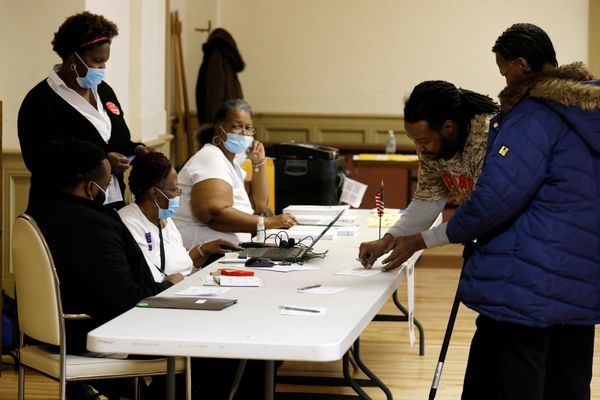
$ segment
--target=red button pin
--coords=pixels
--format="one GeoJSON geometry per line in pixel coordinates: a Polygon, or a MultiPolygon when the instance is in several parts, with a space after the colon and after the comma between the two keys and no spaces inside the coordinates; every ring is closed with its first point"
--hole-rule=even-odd
{"type": "Polygon", "coordinates": [[[118,106],[111,102],[107,102],[106,105],[106,107],[109,111],[118,116],[121,113],[119,108],[118,107],[118,106]]]}

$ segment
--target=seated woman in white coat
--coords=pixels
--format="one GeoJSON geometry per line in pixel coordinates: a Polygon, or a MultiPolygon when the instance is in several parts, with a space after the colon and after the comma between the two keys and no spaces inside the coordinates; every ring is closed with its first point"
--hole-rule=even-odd
{"type": "Polygon", "coordinates": [[[195,244],[186,249],[178,229],[170,218],[178,208],[181,191],[177,185],[177,174],[170,162],[162,153],[154,152],[140,157],[133,163],[133,167],[129,177],[129,186],[135,198],[135,202],[126,206],[119,210],[121,218],[137,242],[143,253],[151,271],[156,281],[162,281],[165,275],[180,273],[185,275],[205,265],[208,259],[213,255],[222,254],[227,250],[239,250],[238,246],[227,241],[219,239],[195,244]]]}
{"type": "Polygon", "coordinates": [[[182,235],[185,245],[190,246],[194,243],[203,242],[210,238],[221,238],[234,242],[250,241],[251,234],[255,234],[259,225],[265,229],[288,228],[298,223],[295,217],[289,214],[282,214],[269,217],[259,215],[268,208],[269,193],[264,146],[254,138],[251,107],[243,100],[237,99],[227,101],[221,104],[215,114],[213,128],[203,132],[200,140],[204,145],[184,166],[177,176],[182,192],[182,200],[181,207],[173,218],[182,235]],[[246,175],[236,159],[236,155],[245,154],[252,163],[253,169],[252,179],[247,179],[246,175]]]}

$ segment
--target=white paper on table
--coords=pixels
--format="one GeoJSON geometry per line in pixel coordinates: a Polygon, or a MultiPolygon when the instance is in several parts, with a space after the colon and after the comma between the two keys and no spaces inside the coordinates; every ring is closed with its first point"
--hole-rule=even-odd
{"type": "Polygon", "coordinates": [[[225,293],[231,289],[226,287],[210,286],[190,286],[183,290],[175,293],[176,295],[187,296],[216,296],[221,295],[225,293]]]}
{"type": "Polygon", "coordinates": [[[347,177],[345,177],[343,182],[342,191],[339,201],[342,203],[346,203],[355,208],[359,208],[365,193],[367,189],[367,185],[354,180],[347,177]]]}
{"type": "Polygon", "coordinates": [[[298,293],[319,294],[327,294],[325,295],[335,294],[347,289],[347,287],[329,286],[320,286],[318,287],[301,290],[297,290],[298,293]]]}
{"type": "Polygon", "coordinates": [[[284,305],[280,307],[281,315],[287,315],[310,316],[320,316],[325,315],[326,311],[326,307],[299,306],[293,305],[284,305]]]}
{"type": "Polygon", "coordinates": [[[252,268],[254,269],[266,271],[283,272],[287,273],[288,272],[300,271],[317,270],[319,269],[319,267],[302,265],[297,264],[283,265],[277,265],[277,264],[272,267],[256,268],[252,268]]]}
{"type": "Polygon", "coordinates": [[[335,273],[335,275],[353,276],[358,277],[369,277],[378,274],[382,272],[380,268],[375,268],[367,269],[360,267],[356,268],[351,268],[335,273]]]}
{"type": "Polygon", "coordinates": [[[256,287],[263,286],[263,282],[259,277],[253,276],[225,276],[221,275],[212,277],[218,282],[220,286],[245,287],[256,287]]]}

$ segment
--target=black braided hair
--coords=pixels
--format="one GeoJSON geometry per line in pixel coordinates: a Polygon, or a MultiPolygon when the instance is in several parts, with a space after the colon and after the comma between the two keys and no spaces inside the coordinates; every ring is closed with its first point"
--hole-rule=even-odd
{"type": "Polygon", "coordinates": [[[519,58],[526,59],[533,73],[541,71],[545,64],[550,64],[558,67],[555,50],[551,40],[545,31],[539,27],[535,25],[527,23],[518,23],[511,26],[500,35],[492,48],[492,52],[500,54],[506,61],[513,61],[519,58]]]}
{"type": "Polygon", "coordinates": [[[101,15],[91,13],[86,11],[81,13],[70,16],[63,23],[55,34],[52,42],[53,50],[64,60],[72,53],[80,49],[88,41],[103,37],[109,38],[96,44],[105,43],[118,35],[118,29],[116,24],[101,15]]]}
{"type": "Polygon", "coordinates": [[[459,149],[463,148],[470,129],[470,121],[475,115],[497,113],[498,105],[490,97],[465,89],[460,89],[451,83],[439,80],[421,82],[415,87],[409,97],[405,100],[404,117],[405,122],[413,123],[424,120],[428,123],[429,128],[438,132],[447,120],[451,120],[459,125],[459,149]]]}
{"type": "Polygon", "coordinates": [[[405,100],[404,115],[405,121],[413,123],[423,120],[427,121],[430,128],[437,131],[441,128],[445,121],[451,120],[461,125],[467,124],[475,115],[485,113],[494,113],[498,111],[498,106],[490,97],[465,89],[460,89],[451,83],[439,80],[422,82],[415,87],[409,97],[405,100]]]}

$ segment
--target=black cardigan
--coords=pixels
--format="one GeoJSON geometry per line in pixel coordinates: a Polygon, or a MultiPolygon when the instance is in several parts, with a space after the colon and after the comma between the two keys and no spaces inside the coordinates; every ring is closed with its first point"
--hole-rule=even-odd
{"type": "MultiPolygon", "coordinates": [[[[139,143],[132,142],[130,132],[125,121],[123,111],[113,90],[107,83],[101,82],[97,90],[102,103],[111,121],[112,127],[111,136],[108,143],[104,141],[92,123],[54,91],[49,85],[45,79],[34,87],[26,96],[20,108],[18,118],[18,135],[24,161],[31,174],[31,184],[29,196],[29,204],[52,190],[52,168],[46,161],[45,153],[49,141],[70,138],[74,138],[95,143],[107,152],[116,152],[128,156],[133,155],[139,143]],[[112,104],[117,107],[116,112],[114,108],[112,104]]],[[[120,187],[123,192],[125,185],[122,173],[117,175],[120,187]]]]}
{"type": "Polygon", "coordinates": [[[49,246],[58,274],[64,313],[84,313],[90,315],[93,319],[89,321],[67,321],[67,350],[70,354],[84,351],[87,332],[128,310],[145,297],[154,295],[173,285],[167,281],[156,283],[141,251],[135,240],[121,220],[117,212],[88,199],[68,194],[60,193],[43,199],[31,205],[29,213],[37,222],[49,246]]]}

